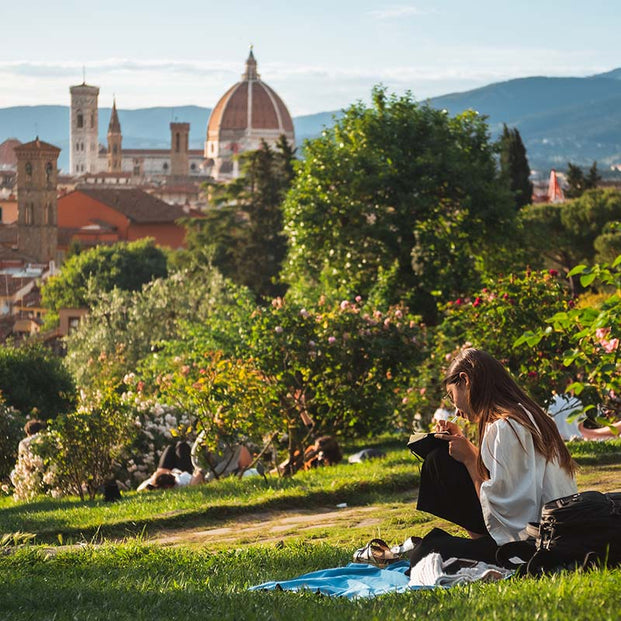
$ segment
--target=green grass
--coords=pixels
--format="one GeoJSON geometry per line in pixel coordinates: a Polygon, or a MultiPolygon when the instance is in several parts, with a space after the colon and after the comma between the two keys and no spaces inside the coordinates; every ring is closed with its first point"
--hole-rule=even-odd
{"type": "Polygon", "coordinates": [[[621,586],[621,571],[600,570],[588,573],[566,573],[542,580],[514,579],[492,584],[482,584],[385,596],[370,600],[351,601],[306,593],[248,592],[246,587],[269,580],[287,579],[306,571],[345,564],[350,556],[346,551],[329,545],[286,545],[280,548],[253,548],[213,554],[203,551],[167,548],[132,543],[64,552],[48,558],[42,551],[26,550],[1,558],[0,614],[1,618],[43,620],[150,619],[290,620],[319,619],[323,621],[347,619],[444,619],[448,620],[515,619],[619,619],[618,593],[621,586]]]}
{"type": "MultiPolygon", "coordinates": [[[[416,460],[398,444],[385,443],[389,456],[384,460],[317,470],[287,479],[226,480],[199,487],[161,492],[123,494],[123,500],[114,504],[43,498],[30,503],[16,503],[8,497],[0,500],[0,589],[0,619],[62,620],[67,619],[274,619],[278,620],[385,619],[620,619],[621,569],[584,573],[565,573],[539,580],[523,579],[386,596],[371,600],[351,601],[305,593],[247,592],[249,586],[270,580],[288,579],[310,571],[347,564],[354,549],[377,535],[393,543],[409,535],[422,534],[441,522],[415,510],[412,501],[418,480],[416,460]],[[242,532],[231,542],[204,541],[198,545],[162,546],[148,540],[153,535],[238,524],[234,520],[283,510],[318,511],[346,502],[352,511],[360,508],[380,526],[357,524],[321,525],[301,531],[294,525],[282,533],[282,541],[246,539],[242,532]],[[34,544],[23,534],[35,534],[34,544]],[[59,543],[82,543],[67,548],[59,543]]],[[[621,466],[621,441],[601,443],[583,442],[570,444],[571,451],[580,465],[579,488],[601,487],[619,489],[621,466]]]]}

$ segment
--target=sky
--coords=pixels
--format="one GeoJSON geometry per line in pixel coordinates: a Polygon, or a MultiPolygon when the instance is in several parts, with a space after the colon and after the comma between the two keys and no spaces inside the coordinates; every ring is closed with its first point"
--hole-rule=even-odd
{"type": "Polygon", "coordinates": [[[0,0],[0,108],[22,105],[69,104],[69,86],[83,81],[100,87],[99,106],[109,106],[115,96],[119,108],[192,105],[213,107],[224,92],[239,79],[252,44],[261,78],[279,93],[294,116],[341,109],[357,101],[369,101],[372,86],[380,83],[396,94],[410,90],[417,100],[453,92],[463,91],[499,81],[528,76],[588,76],[621,67],[621,47],[618,43],[621,26],[621,1],[599,0],[575,3],[568,0],[457,0],[385,2],[377,0],[184,0],[179,2],[156,0],[53,0],[0,0]]]}

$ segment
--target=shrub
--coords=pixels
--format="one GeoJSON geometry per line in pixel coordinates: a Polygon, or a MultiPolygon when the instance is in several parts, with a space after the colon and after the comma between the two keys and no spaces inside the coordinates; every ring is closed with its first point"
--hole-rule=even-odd
{"type": "Polygon", "coordinates": [[[50,425],[48,433],[44,434],[37,448],[46,465],[45,482],[59,493],[79,495],[82,500],[87,495],[92,499],[100,487],[113,475],[114,465],[124,448],[131,443],[133,427],[127,406],[123,403],[114,387],[107,387],[94,397],[83,397],[76,410],[68,414],[60,416],[50,425]]]}
{"type": "Polygon", "coordinates": [[[69,411],[75,402],[75,390],[73,381],[62,360],[44,347],[37,344],[28,344],[20,347],[7,345],[0,348],[0,390],[7,404],[27,415],[36,410],[40,418],[53,418],[60,413],[69,411]]]}
{"type": "Polygon", "coordinates": [[[433,351],[421,368],[423,378],[422,389],[412,394],[412,401],[427,422],[441,402],[442,396],[441,382],[445,369],[455,353],[462,347],[471,346],[484,349],[501,361],[534,398],[545,404],[554,389],[563,391],[571,375],[562,362],[561,355],[567,345],[566,339],[560,333],[535,347],[530,347],[525,340],[517,341],[527,331],[545,327],[546,314],[568,310],[573,304],[564,282],[555,271],[527,271],[523,274],[500,277],[469,297],[449,301],[442,309],[444,320],[435,328],[433,351]]]}
{"type": "Polygon", "coordinates": [[[570,272],[570,276],[579,276],[581,285],[606,296],[600,303],[595,297],[593,306],[582,305],[550,315],[545,325],[536,330],[528,332],[518,340],[518,344],[526,344],[533,348],[539,349],[561,339],[568,344],[556,359],[575,380],[568,388],[587,404],[586,411],[598,407],[615,418],[621,418],[621,290],[621,254],[611,264],[603,263],[588,267],[584,265],[577,266],[570,272]]]}
{"type": "Polygon", "coordinates": [[[26,419],[21,413],[7,405],[0,394],[0,483],[7,483],[11,471],[16,464],[18,451],[18,445],[24,434],[23,429],[26,419]]]}

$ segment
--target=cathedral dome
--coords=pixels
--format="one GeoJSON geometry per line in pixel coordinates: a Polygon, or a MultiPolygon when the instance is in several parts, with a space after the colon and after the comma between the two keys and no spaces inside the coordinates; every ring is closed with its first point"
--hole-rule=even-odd
{"type": "Polygon", "coordinates": [[[232,86],[220,99],[210,115],[207,132],[207,140],[215,140],[220,130],[275,130],[282,134],[293,133],[293,122],[285,104],[275,91],[262,81],[257,71],[257,65],[252,50],[246,62],[246,69],[241,81],[232,86]]]}
{"type": "Polygon", "coordinates": [[[246,62],[246,69],[241,80],[231,87],[220,99],[212,111],[208,122],[205,149],[205,158],[214,161],[215,167],[213,173],[216,178],[228,178],[237,176],[233,160],[234,156],[244,151],[258,149],[263,140],[272,146],[283,134],[292,146],[294,145],[294,128],[291,116],[285,104],[275,91],[262,81],[257,71],[257,64],[252,49],[246,62]]]}

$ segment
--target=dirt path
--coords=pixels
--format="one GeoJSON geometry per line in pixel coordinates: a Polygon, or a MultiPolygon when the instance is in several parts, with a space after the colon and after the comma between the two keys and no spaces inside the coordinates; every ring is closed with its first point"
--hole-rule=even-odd
{"type": "MultiPolygon", "coordinates": [[[[326,528],[359,529],[374,533],[390,515],[402,514],[405,503],[396,503],[390,507],[382,506],[346,507],[340,508],[317,507],[311,510],[299,511],[260,512],[249,514],[221,524],[216,527],[189,529],[165,532],[154,536],[150,541],[162,545],[191,545],[215,543],[222,544],[228,543],[236,545],[245,544],[278,542],[286,539],[303,535],[311,536],[326,528]]],[[[413,509],[411,492],[407,502],[409,511],[413,509]]],[[[315,538],[321,538],[319,533],[315,538]]]]}
{"type": "MultiPolygon", "coordinates": [[[[360,533],[363,541],[377,535],[383,525],[393,521],[400,522],[412,514],[415,506],[416,497],[411,491],[395,498],[395,502],[388,505],[337,508],[333,507],[316,507],[310,510],[300,511],[257,512],[226,521],[212,527],[185,528],[158,533],[149,539],[151,542],[166,546],[183,545],[248,545],[260,543],[272,543],[303,536],[315,539],[322,539],[322,529],[342,528],[344,532],[351,531],[360,533]]],[[[593,489],[603,491],[621,491],[621,463],[602,467],[582,467],[578,474],[578,490],[593,489]]]]}

